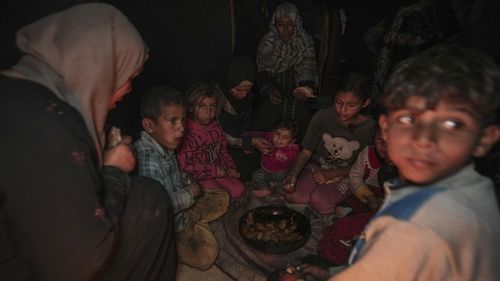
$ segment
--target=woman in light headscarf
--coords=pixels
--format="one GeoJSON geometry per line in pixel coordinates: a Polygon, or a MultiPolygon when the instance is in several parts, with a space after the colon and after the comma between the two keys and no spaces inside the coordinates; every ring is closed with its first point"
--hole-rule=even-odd
{"type": "Polygon", "coordinates": [[[132,78],[139,74],[147,57],[147,51],[140,35],[126,17],[114,7],[104,4],[93,3],[78,5],[58,13],[52,14],[22,28],[17,33],[16,42],[23,55],[17,64],[0,74],[0,118],[4,132],[1,145],[0,196],[0,280],[173,280],[176,268],[175,245],[173,241],[171,211],[168,196],[159,183],[145,178],[128,176],[135,166],[135,159],[131,146],[131,137],[125,136],[112,147],[106,148],[104,125],[108,111],[130,90],[132,78]]]}
{"type": "Polygon", "coordinates": [[[270,30],[262,39],[258,47],[257,62],[262,98],[260,111],[257,118],[257,125],[262,129],[271,130],[276,120],[289,118],[297,120],[303,135],[310,119],[309,99],[314,95],[318,80],[318,73],[313,39],[303,28],[302,20],[296,6],[290,3],[284,3],[276,7],[270,23],[270,30]]]}

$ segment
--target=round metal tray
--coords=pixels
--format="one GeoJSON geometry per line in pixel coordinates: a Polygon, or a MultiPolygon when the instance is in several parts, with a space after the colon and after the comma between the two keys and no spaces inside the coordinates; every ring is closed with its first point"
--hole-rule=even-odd
{"type": "Polygon", "coordinates": [[[239,233],[243,240],[254,249],[267,253],[276,254],[282,254],[294,251],[302,247],[307,241],[311,233],[310,223],[304,215],[292,209],[281,206],[262,206],[247,211],[242,215],[239,221],[239,233]],[[278,242],[251,239],[245,236],[243,232],[243,228],[246,224],[247,218],[251,212],[253,215],[255,223],[259,223],[278,222],[285,219],[289,219],[293,216],[294,221],[298,224],[295,230],[301,234],[302,238],[294,241],[276,241],[278,242]]]}

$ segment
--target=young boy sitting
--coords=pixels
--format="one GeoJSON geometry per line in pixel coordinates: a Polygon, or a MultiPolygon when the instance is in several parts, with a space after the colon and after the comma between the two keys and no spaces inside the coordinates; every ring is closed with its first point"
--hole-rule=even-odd
{"type": "Polygon", "coordinates": [[[386,186],[386,198],[380,210],[369,223],[363,236],[359,239],[351,255],[349,267],[332,277],[331,281],[348,280],[500,280],[500,215],[492,181],[475,171],[474,158],[485,156],[500,137],[500,128],[496,114],[500,106],[500,70],[493,60],[471,50],[440,46],[428,50],[404,61],[396,69],[387,83],[383,104],[386,111],[379,120],[383,136],[386,141],[389,157],[399,170],[399,179],[386,186]]]}
{"type": "Polygon", "coordinates": [[[218,255],[219,250],[217,241],[208,226],[208,222],[215,220],[227,212],[230,200],[229,196],[225,191],[219,190],[201,192],[198,184],[193,181],[187,174],[181,174],[179,170],[175,152],[184,134],[185,112],[184,98],[182,94],[167,86],[158,86],[147,92],[143,97],[141,102],[142,130],[140,139],[136,141],[135,146],[137,151],[138,167],[139,174],[159,181],[168,192],[174,212],[177,251],[179,262],[201,270],[205,270],[212,266],[218,255]]]}

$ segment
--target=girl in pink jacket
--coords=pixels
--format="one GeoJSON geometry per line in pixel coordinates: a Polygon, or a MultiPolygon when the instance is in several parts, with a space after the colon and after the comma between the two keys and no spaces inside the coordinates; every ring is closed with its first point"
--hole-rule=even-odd
{"type": "Polygon", "coordinates": [[[227,191],[230,195],[232,199],[238,199],[244,196],[246,190],[243,184],[239,179],[240,174],[237,169],[236,165],[228,151],[227,146],[227,142],[222,128],[216,120],[216,116],[222,106],[220,97],[221,93],[217,86],[205,83],[195,83],[188,91],[187,105],[188,117],[184,137],[177,151],[178,162],[181,169],[189,174],[199,182],[201,189],[221,189],[227,191]]]}

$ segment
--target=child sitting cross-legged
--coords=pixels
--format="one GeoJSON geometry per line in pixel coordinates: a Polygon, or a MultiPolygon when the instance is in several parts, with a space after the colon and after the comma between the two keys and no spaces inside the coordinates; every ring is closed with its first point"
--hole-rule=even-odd
{"type": "Polygon", "coordinates": [[[219,251],[218,242],[209,228],[208,223],[224,215],[228,210],[230,199],[226,191],[218,190],[201,192],[198,184],[187,174],[179,171],[175,150],[180,143],[184,134],[185,113],[184,96],[173,88],[166,86],[158,86],[146,92],[141,101],[141,110],[143,131],[140,139],[136,141],[135,146],[137,153],[139,174],[156,180],[162,184],[168,192],[175,216],[175,230],[177,253],[179,262],[201,270],[205,270],[211,267],[217,258],[219,251]]]}
{"type": "Polygon", "coordinates": [[[383,181],[380,176],[380,170],[388,166],[392,166],[392,163],[388,157],[387,153],[386,144],[382,137],[380,130],[377,130],[374,141],[374,146],[367,146],[358,154],[356,162],[351,167],[349,175],[349,186],[353,194],[363,203],[367,206],[370,211],[376,212],[379,208],[383,198],[383,192],[381,184],[383,181]]]}
{"type": "Polygon", "coordinates": [[[239,179],[240,175],[227,147],[227,142],[222,128],[219,124],[216,119],[222,105],[221,100],[222,92],[216,85],[207,83],[195,83],[188,89],[187,108],[188,114],[186,132],[180,145],[177,151],[177,156],[181,170],[187,172],[197,180],[203,190],[210,190],[219,189],[227,191],[232,199],[240,199],[245,195],[246,190],[243,184],[239,179]]]}
{"type": "Polygon", "coordinates": [[[352,165],[355,161],[358,154],[365,146],[373,143],[376,127],[376,123],[370,115],[364,113],[364,109],[370,104],[371,99],[367,88],[366,77],[360,73],[351,72],[343,74],[339,82],[338,89],[334,96],[334,102],[330,108],[320,110],[313,116],[302,142],[302,148],[284,181],[284,189],[289,193],[284,197],[289,203],[308,204],[313,211],[318,213],[319,219],[314,222],[317,232],[321,232],[335,214],[337,204],[352,194],[349,188],[348,176],[352,165]]]}
{"type": "Polygon", "coordinates": [[[358,155],[356,162],[352,165],[349,176],[349,185],[354,196],[349,197],[346,202],[353,211],[346,216],[337,219],[324,230],[317,246],[317,254],[338,265],[343,265],[347,264],[350,252],[356,241],[370,219],[380,207],[384,196],[384,192],[382,188],[382,183],[386,180],[395,176],[391,161],[388,158],[387,153],[386,144],[382,137],[380,130],[377,130],[374,141],[375,146],[366,146],[358,155]],[[384,169],[391,173],[385,175],[382,171],[384,169]]]}

